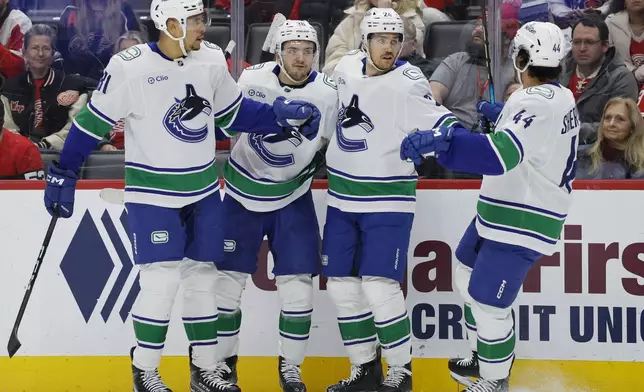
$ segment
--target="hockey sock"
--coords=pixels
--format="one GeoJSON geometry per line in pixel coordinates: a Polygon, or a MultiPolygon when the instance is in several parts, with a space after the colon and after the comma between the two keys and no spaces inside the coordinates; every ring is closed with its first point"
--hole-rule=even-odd
{"type": "Polygon", "coordinates": [[[411,362],[410,321],[406,309],[404,296],[398,282],[387,278],[375,277],[363,277],[362,286],[373,312],[379,341],[383,349],[383,355],[390,366],[402,366],[411,362]]]}
{"type": "Polygon", "coordinates": [[[242,317],[240,306],[241,298],[249,274],[230,271],[219,271],[217,282],[217,301],[219,316],[217,327],[218,331],[219,346],[217,352],[219,361],[222,361],[232,356],[237,355],[239,344],[239,334],[241,325],[242,317]]]}
{"type": "Polygon", "coordinates": [[[340,332],[344,345],[348,352],[351,364],[360,365],[376,359],[377,337],[373,315],[365,298],[362,287],[361,279],[352,277],[337,278],[331,277],[327,283],[327,291],[336,307],[340,332]]]}
{"type": "Polygon", "coordinates": [[[515,337],[511,312],[511,308],[500,309],[473,301],[472,306],[473,315],[477,322],[478,334],[478,351],[480,374],[482,378],[491,380],[502,379],[509,376],[510,370],[514,357],[515,341],[515,337]]]}
{"type": "Polygon", "coordinates": [[[192,348],[192,363],[197,367],[208,370],[216,370],[217,332],[217,311],[215,286],[217,277],[217,270],[214,263],[200,262],[185,258],[180,264],[181,282],[183,289],[183,313],[182,317],[186,334],[192,348]]]}
{"type": "Polygon", "coordinates": [[[304,359],[309,337],[311,322],[311,317],[313,310],[313,288],[311,275],[285,275],[287,276],[276,276],[276,283],[281,304],[281,310],[279,322],[279,330],[280,334],[278,350],[280,356],[284,357],[287,363],[300,366],[304,359]]]}
{"type": "Polygon", "coordinates": [[[465,320],[465,324],[467,329],[466,331],[471,351],[477,351],[478,338],[477,333],[477,328],[475,319],[471,309],[471,306],[467,301],[464,305],[465,320]]]}
{"type": "Polygon", "coordinates": [[[133,357],[133,365],[142,370],[147,371],[156,369],[160,364],[173,305],[180,281],[180,274],[177,261],[171,262],[162,262],[140,265],[139,281],[141,289],[132,309],[132,317],[137,344],[133,357]]]}
{"type": "Polygon", "coordinates": [[[477,351],[478,338],[477,337],[477,327],[476,320],[472,312],[471,304],[473,300],[470,295],[468,290],[472,271],[472,269],[464,264],[459,263],[456,268],[454,280],[456,286],[464,300],[464,307],[465,323],[467,330],[467,334],[470,345],[470,349],[473,351],[477,351]]]}

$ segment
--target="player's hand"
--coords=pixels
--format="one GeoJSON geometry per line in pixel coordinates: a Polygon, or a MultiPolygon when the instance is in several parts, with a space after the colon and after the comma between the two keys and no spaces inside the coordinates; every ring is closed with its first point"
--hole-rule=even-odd
{"type": "Polygon", "coordinates": [[[481,114],[491,122],[496,123],[501,112],[504,106],[504,103],[495,103],[493,104],[489,102],[484,100],[480,100],[477,104],[477,112],[481,114]]]}
{"type": "Polygon", "coordinates": [[[401,160],[413,161],[416,165],[420,165],[422,160],[431,156],[435,156],[442,152],[446,152],[449,148],[453,127],[442,126],[433,130],[425,131],[417,131],[410,134],[406,137],[401,144],[400,153],[401,160]]]}
{"type": "Polygon", "coordinates": [[[317,135],[320,125],[321,115],[317,107],[311,103],[299,100],[288,100],[284,97],[278,97],[273,104],[273,109],[276,116],[277,123],[286,128],[294,128],[309,140],[314,139],[317,135]]]}
{"type": "Polygon", "coordinates": [[[48,173],[46,177],[46,185],[44,197],[45,206],[48,212],[53,216],[55,210],[58,209],[60,218],[68,218],[72,216],[74,202],[75,188],[78,178],[76,174],[70,170],[65,170],[58,167],[58,164],[55,160],[49,167],[48,173]]]}

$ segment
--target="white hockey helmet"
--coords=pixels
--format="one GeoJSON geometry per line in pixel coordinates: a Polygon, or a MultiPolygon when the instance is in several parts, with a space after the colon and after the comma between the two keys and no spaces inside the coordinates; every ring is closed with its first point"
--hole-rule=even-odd
{"type": "MultiPolygon", "coordinates": [[[[207,10],[204,9],[204,5],[202,0],[152,0],[150,10],[150,16],[157,29],[163,32],[172,39],[180,42],[182,52],[187,55],[183,42],[187,32],[187,22],[188,18],[197,15],[205,15],[207,19],[207,10]],[[183,31],[183,36],[180,38],[171,37],[173,36],[167,32],[168,28],[167,23],[169,19],[174,19],[178,21],[183,31]]],[[[208,20],[205,25],[209,25],[208,20]]]]}
{"type": "MultiPolygon", "coordinates": [[[[374,7],[366,12],[360,25],[361,34],[361,38],[364,50],[367,52],[367,56],[372,65],[378,69],[373,62],[369,50],[369,45],[368,41],[371,35],[377,33],[390,33],[399,34],[401,38],[401,43],[404,39],[404,25],[401,18],[397,12],[390,8],[376,8],[374,7]]],[[[397,60],[402,49],[402,44],[396,56],[396,60],[397,60]]]]}
{"type": "Polygon", "coordinates": [[[519,72],[524,72],[529,66],[546,67],[555,67],[559,66],[565,55],[565,38],[561,29],[553,23],[547,22],[528,22],[519,29],[514,39],[514,47],[512,55],[514,66],[519,72]],[[521,50],[525,50],[528,54],[529,58],[526,64],[520,67],[516,64],[516,58],[521,50]]]}
{"type": "MultiPolygon", "coordinates": [[[[306,41],[314,43],[315,50],[311,72],[314,70],[318,70],[319,64],[320,48],[316,31],[309,22],[300,20],[287,20],[279,26],[275,39],[275,52],[279,60],[281,67],[283,64],[282,53],[283,44],[290,41],[306,41]]],[[[289,79],[296,83],[300,83],[304,80],[298,81],[293,79],[283,67],[283,70],[289,79]]]]}

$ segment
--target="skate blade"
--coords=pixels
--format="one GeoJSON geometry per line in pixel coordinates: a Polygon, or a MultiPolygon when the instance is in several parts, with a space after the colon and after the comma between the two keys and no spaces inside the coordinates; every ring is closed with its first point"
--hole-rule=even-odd
{"type": "Polygon", "coordinates": [[[450,372],[452,379],[458,383],[464,385],[467,389],[476,383],[472,378],[464,376],[459,375],[453,372],[450,372]]]}

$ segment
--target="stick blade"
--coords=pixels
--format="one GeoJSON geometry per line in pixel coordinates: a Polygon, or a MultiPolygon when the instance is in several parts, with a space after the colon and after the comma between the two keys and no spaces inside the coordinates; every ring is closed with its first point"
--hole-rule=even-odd
{"type": "Polygon", "coordinates": [[[9,358],[12,358],[17,352],[20,348],[21,347],[21,343],[18,338],[16,329],[15,331],[14,329],[11,334],[7,345],[7,349],[9,358]]]}

